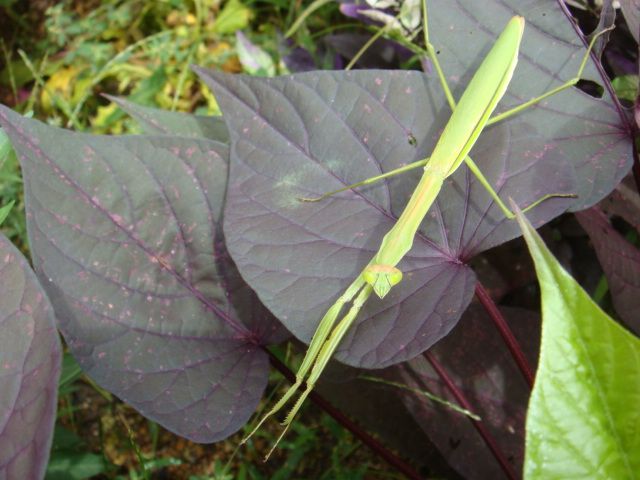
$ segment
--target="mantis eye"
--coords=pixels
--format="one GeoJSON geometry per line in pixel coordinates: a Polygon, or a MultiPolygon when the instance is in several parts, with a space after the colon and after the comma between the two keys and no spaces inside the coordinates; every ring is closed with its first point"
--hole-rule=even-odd
{"type": "Polygon", "coordinates": [[[366,282],[373,287],[374,292],[378,295],[379,298],[384,298],[392,288],[402,280],[403,273],[397,268],[389,265],[373,265],[370,265],[363,271],[363,277],[366,282]]]}

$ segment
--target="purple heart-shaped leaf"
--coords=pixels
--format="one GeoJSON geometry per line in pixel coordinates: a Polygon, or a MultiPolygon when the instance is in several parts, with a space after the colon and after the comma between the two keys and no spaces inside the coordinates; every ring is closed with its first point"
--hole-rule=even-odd
{"type": "Polygon", "coordinates": [[[61,329],[72,352],[86,372],[100,384],[164,427],[197,442],[212,442],[230,435],[244,424],[257,405],[267,381],[268,359],[261,345],[282,340],[284,331],[241,279],[224,246],[220,222],[227,175],[227,146],[213,141],[167,136],[104,137],[72,133],[24,118],[2,106],[0,118],[19,155],[25,181],[28,229],[35,268],[53,303],[61,329]]]}
{"type": "MultiPolygon", "coordinates": [[[[242,274],[268,308],[301,340],[308,342],[322,315],[377,251],[383,236],[397,219],[417,183],[418,172],[336,195],[314,204],[302,203],[297,198],[322,194],[424,158],[429,155],[450,113],[436,78],[416,72],[385,71],[311,72],[269,79],[230,75],[197,69],[217,97],[231,135],[230,176],[225,214],[225,232],[231,253],[242,274]]],[[[404,281],[382,300],[370,300],[338,349],[337,359],[354,366],[378,368],[410,359],[435,343],[453,328],[472,296],[475,279],[466,262],[475,254],[520,235],[516,223],[506,220],[485,189],[465,167],[449,178],[415,239],[413,249],[399,266],[405,273],[404,281]]],[[[573,87],[508,121],[486,128],[471,155],[502,198],[525,207],[547,193],[577,193],[578,199],[551,198],[526,214],[538,226],[569,208],[584,208],[605,196],[627,172],[631,163],[629,134],[611,98],[595,99],[573,87]]],[[[501,109],[537,95],[575,74],[584,51],[565,17],[551,1],[536,9],[526,31],[517,72],[501,109]]],[[[462,5],[440,2],[430,5],[434,41],[443,44],[441,56],[457,97],[515,9],[490,1],[497,14],[488,15],[484,1],[462,5]]],[[[598,76],[594,68],[589,67],[585,76],[598,76]]]]}
{"type": "Polygon", "coordinates": [[[48,459],[56,415],[58,379],[60,372],[61,350],[52,307],[38,280],[22,255],[4,235],[0,234],[0,478],[8,480],[36,479],[43,478],[48,459]]]}

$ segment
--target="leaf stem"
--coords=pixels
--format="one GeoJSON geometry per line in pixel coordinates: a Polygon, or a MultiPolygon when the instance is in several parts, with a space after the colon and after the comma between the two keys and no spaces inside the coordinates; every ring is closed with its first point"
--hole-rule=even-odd
{"type": "Polygon", "coordinates": [[[442,69],[438,59],[436,50],[430,42],[428,26],[428,14],[426,0],[422,0],[423,31],[425,46],[428,57],[431,61],[437,73],[439,80],[448,103],[451,109],[455,110],[456,102],[449,87],[443,70],[442,69]]]}
{"type": "Polygon", "coordinates": [[[322,7],[327,4],[331,3],[332,0],[314,0],[303,12],[295,21],[289,28],[286,32],[284,36],[285,39],[292,37],[310,15],[318,9],[322,7]]]}
{"type": "MultiPolygon", "coordinates": [[[[467,417],[473,425],[495,457],[507,477],[511,480],[517,480],[518,478],[511,465],[484,423],[467,417]]],[[[423,355],[461,406],[469,410],[473,408],[471,404],[440,363],[428,350],[423,355]]]]}
{"type": "Polygon", "coordinates": [[[528,385],[532,389],[534,381],[534,374],[521,346],[501,313],[487,291],[481,283],[477,281],[475,291],[476,296],[487,312],[501,335],[514,360],[518,366],[528,385]]]}
{"type": "Polygon", "coordinates": [[[347,71],[351,70],[358,61],[371,46],[374,43],[381,37],[390,30],[389,23],[383,27],[377,30],[375,34],[365,42],[365,43],[358,51],[343,70],[347,71]]]}

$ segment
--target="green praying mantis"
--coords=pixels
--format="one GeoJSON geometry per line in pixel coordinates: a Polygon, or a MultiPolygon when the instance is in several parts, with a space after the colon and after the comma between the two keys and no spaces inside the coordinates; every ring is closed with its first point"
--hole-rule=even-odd
{"type": "MultiPolygon", "coordinates": [[[[301,198],[302,202],[316,202],[343,191],[372,183],[408,170],[423,167],[424,173],[398,220],[384,237],[378,251],[362,271],[324,315],[311,340],[307,352],[297,373],[295,382],[284,395],[263,417],[242,443],[246,442],[268,418],[280,411],[299,390],[307,384],[283,422],[284,428],[274,445],[267,455],[267,459],[284,436],[296,415],[363,306],[374,292],[381,299],[402,280],[402,273],[396,266],[410,250],[419,227],[438,195],[446,179],[465,163],[486,189],[508,219],[516,217],[500,198],[468,154],[485,127],[511,116],[559,92],[575,85],[581,77],[595,41],[604,31],[598,33],[591,41],[575,77],[553,89],[497,116],[490,117],[507,89],[515,69],[521,40],[525,26],[524,17],[516,16],[511,19],[477,70],[457,104],[453,98],[428,36],[428,21],[426,1],[422,0],[423,29],[426,52],[432,61],[453,112],[430,157],[406,166],[323,195],[316,198],[301,198]]],[[[575,197],[575,194],[546,194],[522,210],[526,212],[551,197],[575,197]]]]}

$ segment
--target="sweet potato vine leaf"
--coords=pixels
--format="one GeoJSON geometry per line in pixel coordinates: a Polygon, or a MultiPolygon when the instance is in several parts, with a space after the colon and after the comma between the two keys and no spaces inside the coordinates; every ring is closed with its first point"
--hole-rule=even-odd
{"type": "Polygon", "coordinates": [[[629,328],[633,330],[636,334],[640,334],[640,250],[629,242],[619,233],[615,230],[604,213],[597,206],[590,209],[576,213],[576,217],[589,236],[591,240],[600,264],[606,276],[616,312],[629,328]]]}
{"type": "Polygon", "coordinates": [[[267,382],[268,358],[260,346],[283,338],[281,325],[266,311],[240,277],[225,248],[220,223],[227,173],[227,147],[219,142],[171,136],[102,137],[68,132],[23,117],[2,106],[0,118],[19,155],[24,175],[28,230],[34,265],[55,309],[60,328],[70,348],[84,370],[101,385],[165,427],[196,442],[212,442],[230,435],[244,424],[253,411],[267,382]]]}
{"type": "MultiPolygon", "coordinates": [[[[230,252],[243,276],[264,303],[296,337],[308,343],[321,316],[373,256],[385,234],[396,221],[416,185],[419,171],[313,203],[301,203],[296,197],[315,196],[416,161],[429,155],[450,113],[436,78],[418,72],[394,71],[310,72],[275,78],[252,78],[196,69],[215,94],[231,134],[230,173],[224,226],[230,252]]],[[[370,299],[339,348],[336,358],[355,367],[378,368],[410,359],[446,335],[457,322],[473,294],[475,276],[465,263],[474,255],[520,234],[515,223],[506,219],[476,178],[464,166],[448,181],[416,237],[413,249],[399,267],[406,273],[403,282],[382,300],[370,299]]],[[[619,182],[631,165],[631,147],[627,129],[611,97],[597,99],[572,88],[506,122],[486,129],[471,155],[503,198],[514,198],[520,207],[528,205],[545,193],[574,192],[578,200],[550,199],[529,213],[538,226],[569,208],[581,209],[601,199],[619,182]]],[[[518,68],[501,107],[505,109],[545,91],[574,75],[584,51],[571,25],[554,2],[538,2],[529,16],[518,68]]],[[[507,9],[502,2],[430,2],[433,37],[457,97],[507,21],[523,3],[513,1],[507,9]]],[[[585,76],[598,77],[592,65],[585,76]]]]}
{"type": "Polygon", "coordinates": [[[56,329],[53,309],[39,282],[26,260],[4,235],[0,234],[0,478],[8,480],[36,479],[43,478],[48,459],[56,415],[58,378],[60,373],[61,353],[60,343],[56,329]]]}
{"type": "Polygon", "coordinates": [[[640,411],[636,407],[640,399],[640,339],[623,328],[599,308],[579,285],[562,267],[527,220],[520,214],[518,218],[534,262],[541,290],[542,314],[543,319],[539,364],[527,414],[526,428],[525,479],[573,478],[608,479],[617,478],[636,478],[640,469],[640,411]]]}

